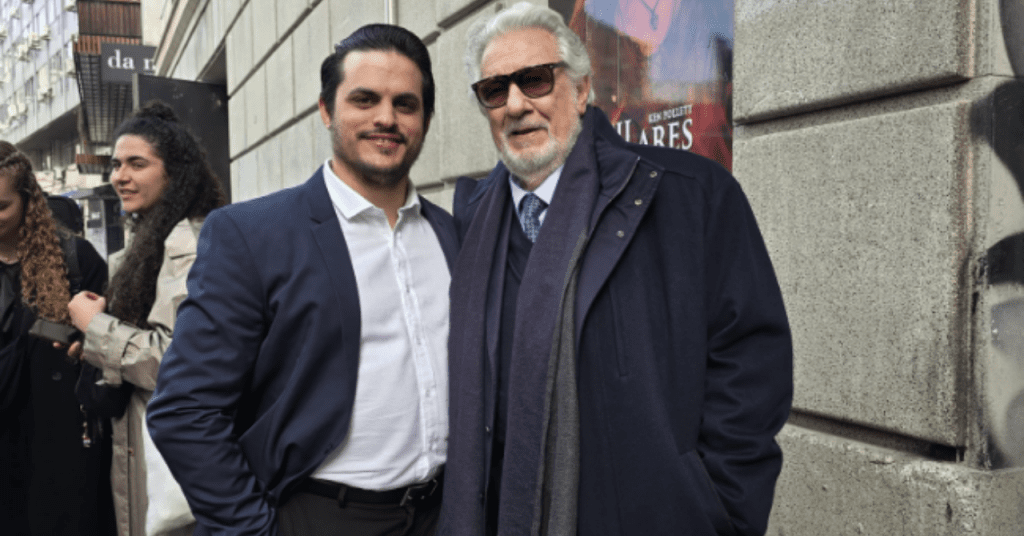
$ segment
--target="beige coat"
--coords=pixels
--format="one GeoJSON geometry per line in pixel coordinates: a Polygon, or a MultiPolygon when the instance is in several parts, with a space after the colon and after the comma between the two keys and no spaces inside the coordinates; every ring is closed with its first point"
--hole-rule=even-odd
{"type": "MultiPolygon", "coordinates": [[[[145,536],[145,517],[147,505],[144,452],[142,434],[148,433],[145,427],[146,406],[155,387],[161,359],[172,338],[177,308],[187,295],[186,282],[188,272],[196,258],[197,238],[203,219],[179,221],[166,239],[164,258],[158,277],[155,301],[147,320],[154,330],[139,329],[105,313],[96,314],[85,332],[84,359],[103,371],[106,383],[119,386],[125,380],[136,386],[124,416],[113,422],[113,457],[111,478],[119,536],[145,536]]],[[[110,274],[116,273],[122,260],[123,250],[110,257],[110,274]]],[[[193,525],[172,534],[192,535],[193,525]]]]}

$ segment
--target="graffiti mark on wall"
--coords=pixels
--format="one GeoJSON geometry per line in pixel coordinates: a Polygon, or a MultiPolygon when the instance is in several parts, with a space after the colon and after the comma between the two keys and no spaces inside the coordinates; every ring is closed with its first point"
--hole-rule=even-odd
{"type": "MultiPolygon", "coordinates": [[[[994,218],[1007,220],[1008,231],[987,251],[988,294],[993,304],[990,311],[993,358],[987,365],[985,383],[986,401],[986,432],[988,436],[990,460],[993,467],[1024,466],[1024,230],[1012,223],[1015,217],[1007,217],[1001,209],[1006,199],[995,200],[994,218]]],[[[1008,172],[1020,195],[1020,201],[1024,202],[1024,0],[1000,0],[1000,15],[1007,54],[1016,78],[997,87],[989,97],[977,103],[972,112],[972,124],[975,135],[985,138],[1001,164],[1008,172]]],[[[996,230],[1000,229],[1003,221],[997,221],[996,230]]],[[[1024,204],[1017,208],[1024,213],[1024,204]]]]}

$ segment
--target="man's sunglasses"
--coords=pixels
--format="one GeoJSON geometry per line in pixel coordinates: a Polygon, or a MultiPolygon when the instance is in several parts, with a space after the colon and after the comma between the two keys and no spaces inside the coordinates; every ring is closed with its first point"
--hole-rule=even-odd
{"type": "Polygon", "coordinates": [[[499,75],[483,79],[471,85],[473,90],[482,106],[493,109],[504,106],[507,102],[510,85],[514,83],[524,95],[530,98],[537,98],[542,97],[550,93],[554,86],[554,68],[567,66],[566,62],[557,62],[527,67],[506,75],[499,75]]]}

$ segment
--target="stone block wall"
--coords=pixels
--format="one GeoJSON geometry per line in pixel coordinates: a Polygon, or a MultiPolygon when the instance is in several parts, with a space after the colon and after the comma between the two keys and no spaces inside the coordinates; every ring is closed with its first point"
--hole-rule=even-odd
{"type": "Polygon", "coordinates": [[[907,2],[868,0],[811,2],[736,0],[734,171],[751,200],[777,269],[794,333],[795,413],[780,437],[786,456],[769,531],[770,535],[853,534],[956,534],[1015,535],[1024,524],[1021,467],[1024,461],[1024,263],[1024,189],[1024,101],[1020,87],[1024,3],[1014,0],[907,2]]]}

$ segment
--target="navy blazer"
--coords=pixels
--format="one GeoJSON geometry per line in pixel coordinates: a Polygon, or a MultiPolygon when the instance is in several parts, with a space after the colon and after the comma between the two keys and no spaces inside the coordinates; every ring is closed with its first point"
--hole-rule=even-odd
{"type": "MultiPolygon", "coordinates": [[[[164,357],[148,413],[149,431],[183,490],[199,525],[195,534],[277,535],[276,510],[299,481],[311,474],[346,437],[355,393],[360,350],[360,310],[355,276],[346,243],[320,169],[304,184],[211,212],[199,236],[197,258],[188,278],[188,298],[180,305],[173,341],[164,357]]],[[[436,232],[450,268],[458,247],[451,216],[421,197],[422,212],[436,232]]]]}
{"type": "MultiPolygon", "coordinates": [[[[584,151],[598,191],[578,281],[575,316],[580,429],[579,536],[682,534],[699,536],[764,534],[783,457],[774,437],[787,419],[792,395],[792,343],[780,289],[753,214],[736,180],[719,165],[689,152],[624,143],[601,111],[590,107],[574,151],[584,151]]],[[[501,304],[488,303],[486,345],[464,349],[453,343],[450,349],[450,441],[440,536],[475,536],[481,534],[496,392],[495,378],[479,374],[479,362],[496,362],[497,317],[501,304]]],[[[453,208],[460,236],[483,219],[475,213],[494,196],[507,196],[508,171],[500,163],[486,180],[459,180],[453,208]]],[[[452,287],[466,283],[466,275],[456,270],[452,287]]],[[[452,335],[463,328],[452,322],[452,335]]]]}

